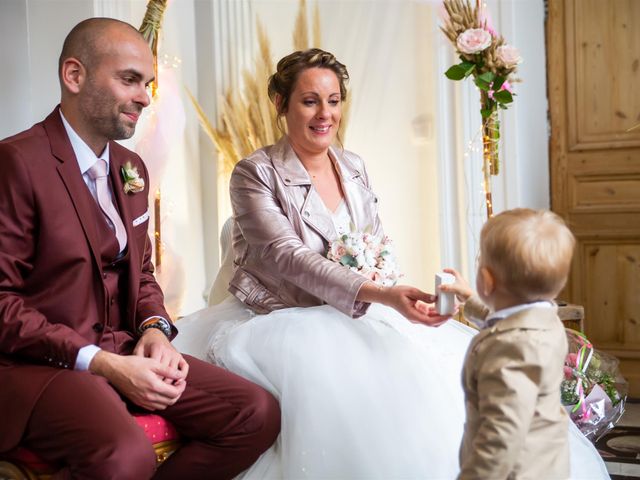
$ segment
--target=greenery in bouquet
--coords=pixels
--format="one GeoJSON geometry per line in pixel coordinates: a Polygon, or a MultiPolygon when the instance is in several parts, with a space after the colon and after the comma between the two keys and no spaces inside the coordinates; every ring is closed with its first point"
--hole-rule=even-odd
{"type": "Polygon", "coordinates": [[[368,232],[361,232],[353,231],[338,237],[335,241],[330,242],[327,254],[327,258],[363,275],[383,286],[394,286],[402,275],[399,271],[395,256],[391,239],[387,235],[380,238],[368,232]]]}
{"type": "Polygon", "coordinates": [[[624,411],[627,388],[627,383],[620,375],[617,359],[595,349],[584,334],[567,328],[567,334],[569,345],[569,352],[565,360],[564,371],[564,379],[561,384],[561,400],[573,420],[580,429],[588,438],[597,439],[617,422],[624,411]]]}

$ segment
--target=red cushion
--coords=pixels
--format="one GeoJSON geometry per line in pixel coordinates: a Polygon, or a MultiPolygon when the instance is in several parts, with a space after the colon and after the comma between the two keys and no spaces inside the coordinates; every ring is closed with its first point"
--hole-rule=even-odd
{"type": "Polygon", "coordinates": [[[144,431],[147,437],[154,444],[167,441],[178,440],[179,436],[172,424],[162,417],[154,414],[133,414],[134,417],[138,424],[144,431]]]}
{"type": "MultiPolygon", "coordinates": [[[[134,414],[133,416],[140,427],[142,428],[153,445],[161,442],[178,440],[179,436],[174,427],[165,419],[155,414],[134,414]]],[[[0,459],[5,460],[25,466],[39,474],[53,473],[58,470],[58,467],[44,460],[36,453],[24,447],[20,447],[4,455],[0,459]]]]}

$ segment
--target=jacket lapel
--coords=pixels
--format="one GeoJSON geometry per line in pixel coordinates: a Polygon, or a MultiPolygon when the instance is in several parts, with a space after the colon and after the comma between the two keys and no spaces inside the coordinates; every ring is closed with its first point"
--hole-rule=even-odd
{"type": "Polygon", "coordinates": [[[374,205],[378,200],[371,190],[367,188],[363,179],[363,172],[359,171],[352,163],[346,159],[344,155],[335,148],[331,147],[330,152],[331,157],[338,172],[342,185],[343,192],[351,215],[352,222],[357,232],[364,232],[373,230],[375,215],[375,209],[374,205]]]}
{"type": "Polygon", "coordinates": [[[523,310],[503,319],[497,321],[493,328],[498,331],[505,331],[513,329],[546,330],[556,328],[559,321],[557,315],[557,305],[552,308],[538,308],[534,307],[530,309],[523,310]]]}
{"type": "Polygon", "coordinates": [[[318,233],[328,242],[336,238],[336,233],[330,213],[312,183],[308,173],[294,151],[291,147],[285,135],[273,148],[271,155],[272,161],[276,170],[281,177],[283,182],[289,187],[304,186],[308,186],[308,192],[300,208],[301,217],[305,223],[318,233]]]}
{"type": "MultiPolygon", "coordinates": [[[[285,135],[274,147],[270,154],[275,168],[287,186],[308,186],[308,192],[303,203],[300,208],[300,213],[304,222],[316,231],[328,242],[334,240],[337,235],[330,213],[312,183],[306,170],[291,147],[285,135]]],[[[329,155],[337,170],[341,185],[355,230],[363,232],[372,229],[375,218],[375,209],[374,205],[377,201],[377,197],[367,188],[363,179],[363,172],[359,171],[341,152],[330,146],[329,155]]]]}
{"type": "Polygon", "coordinates": [[[48,136],[53,156],[57,158],[59,162],[57,169],[70,197],[90,248],[93,258],[98,270],[102,273],[99,245],[94,215],[91,202],[95,202],[83,179],[76,157],[61,119],[58,106],[46,119],[43,124],[48,136]]]}
{"type": "Polygon", "coordinates": [[[129,295],[128,310],[130,317],[135,310],[134,306],[137,304],[138,288],[142,261],[141,254],[135,242],[135,238],[133,229],[132,218],[126,193],[124,191],[124,182],[122,176],[121,169],[126,160],[120,157],[118,146],[115,142],[110,142],[110,176],[112,180],[113,195],[118,207],[127,235],[127,247],[129,255],[129,295]]]}
{"type": "Polygon", "coordinates": [[[329,211],[326,207],[323,201],[314,186],[311,185],[305,201],[302,206],[301,211],[302,217],[304,222],[313,228],[328,242],[334,240],[337,235],[334,224],[329,211]]]}

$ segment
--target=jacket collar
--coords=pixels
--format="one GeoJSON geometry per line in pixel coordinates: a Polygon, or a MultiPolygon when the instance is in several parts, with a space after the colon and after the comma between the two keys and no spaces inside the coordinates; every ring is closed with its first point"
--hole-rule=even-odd
{"type": "MultiPolygon", "coordinates": [[[[285,135],[275,144],[271,147],[269,154],[275,169],[283,180],[287,185],[312,185],[311,178],[288,141],[288,136],[285,135]]],[[[343,152],[332,146],[329,149],[329,155],[337,170],[342,181],[359,177],[362,173],[345,159],[343,152]]]]}
{"type": "Polygon", "coordinates": [[[70,141],[62,122],[58,106],[44,121],[43,125],[48,137],[52,154],[59,162],[57,169],[69,195],[86,237],[95,263],[102,275],[102,269],[98,236],[93,218],[94,213],[91,202],[95,202],[83,179],[82,174],[70,141]]]}
{"type": "MultiPolygon", "coordinates": [[[[300,209],[301,216],[304,222],[314,229],[328,242],[336,239],[337,235],[332,217],[314,186],[308,173],[290,144],[287,136],[283,136],[268,152],[276,171],[286,186],[310,186],[309,191],[300,209]]],[[[330,146],[329,155],[337,171],[354,226],[359,231],[363,231],[372,226],[374,219],[371,214],[370,202],[378,201],[360,178],[363,174],[353,163],[349,161],[341,150],[330,146]]]]}
{"type": "Polygon", "coordinates": [[[545,330],[551,329],[557,326],[558,321],[557,312],[557,306],[555,305],[552,307],[532,307],[528,309],[521,310],[511,315],[497,321],[493,327],[496,331],[505,331],[513,329],[522,329],[545,330]],[[534,315],[530,314],[535,311],[534,315]]]}
{"type": "Polygon", "coordinates": [[[524,310],[502,319],[498,320],[493,326],[482,329],[475,337],[473,341],[474,349],[488,337],[498,332],[505,332],[511,330],[551,330],[558,327],[559,320],[557,316],[557,307],[551,308],[538,308],[534,307],[531,309],[524,310]],[[534,309],[536,314],[531,314],[534,309]]]}

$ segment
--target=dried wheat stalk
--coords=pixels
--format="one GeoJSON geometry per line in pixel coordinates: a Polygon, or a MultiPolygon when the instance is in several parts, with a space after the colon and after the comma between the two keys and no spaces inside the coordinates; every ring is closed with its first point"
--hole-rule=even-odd
{"type": "MultiPolygon", "coordinates": [[[[231,86],[225,94],[218,123],[218,127],[214,127],[193,95],[187,91],[188,95],[196,110],[200,123],[222,158],[222,173],[228,177],[237,162],[259,148],[276,142],[281,133],[277,126],[275,108],[268,97],[267,88],[267,80],[274,71],[269,41],[264,28],[259,20],[257,20],[257,32],[259,53],[255,61],[254,71],[244,70],[243,75],[243,90],[231,86]]],[[[293,33],[293,45],[296,50],[305,50],[310,48],[306,0],[300,0],[299,9],[293,33]]],[[[313,30],[312,35],[315,48],[320,45],[320,23],[317,2],[313,14],[313,30]]],[[[341,138],[344,139],[350,103],[348,98],[343,105],[341,126],[339,130],[341,138]]]]}

